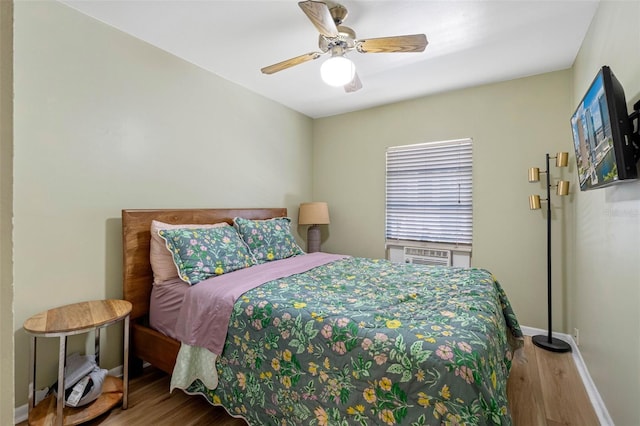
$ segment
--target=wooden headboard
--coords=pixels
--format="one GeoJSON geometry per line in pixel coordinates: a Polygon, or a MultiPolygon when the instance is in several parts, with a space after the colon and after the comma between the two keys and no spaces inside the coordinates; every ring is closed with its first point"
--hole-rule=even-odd
{"type": "Polygon", "coordinates": [[[150,239],[150,227],[152,219],[171,224],[209,224],[221,222],[232,224],[234,217],[241,217],[249,219],[266,219],[287,216],[287,208],[261,208],[255,209],[242,208],[238,209],[151,209],[147,210],[135,209],[128,209],[122,210],[123,250],[123,297],[132,303],[131,320],[148,315],[153,278],[149,259],[150,239]]]}

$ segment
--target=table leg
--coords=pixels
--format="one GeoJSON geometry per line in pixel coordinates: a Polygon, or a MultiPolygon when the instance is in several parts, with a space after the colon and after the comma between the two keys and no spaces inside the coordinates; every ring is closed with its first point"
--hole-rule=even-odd
{"type": "Polygon", "coordinates": [[[95,329],[94,334],[95,332],[94,341],[94,352],[96,365],[100,366],[100,329],[99,327],[95,329]]]}
{"type": "Polygon", "coordinates": [[[30,344],[29,367],[29,385],[28,392],[29,390],[28,413],[30,414],[34,407],[36,398],[35,382],[36,370],[35,362],[36,344],[36,338],[33,334],[30,339],[30,344]]]}
{"type": "Polygon", "coordinates": [[[62,426],[64,421],[63,411],[64,407],[65,397],[64,374],[66,363],[66,344],[67,336],[61,336],[60,339],[58,371],[58,378],[57,401],[57,406],[56,425],[62,426]]]}
{"type": "Polygon", "coordinates": [[[130,317],[131,316],[127,315],[124,320],[124,339],[123,345],[124,349],[123,370],[123,396],[122,409],[128,409],[128,385],[129,365],[129,329],[130,317]]]}

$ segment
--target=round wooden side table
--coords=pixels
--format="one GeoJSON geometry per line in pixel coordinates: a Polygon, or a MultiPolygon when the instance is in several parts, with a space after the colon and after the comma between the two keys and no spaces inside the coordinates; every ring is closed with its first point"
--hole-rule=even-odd
{"type": "Polygon", "coordinates": [[[122,409],[126,409],[128,404],[129,317],[132,307],[130,302],[122,300],[98,300],[72,304],[48,310],[32,316],[24,322],[24,329],[31,335],[29,383],[29,425],[74,425],[88,421],[109,410],[122,401],[122,409]],[[104,381],[101,396],[86,406],[74,408],[64,406],[64,372],[66,357],[66,342],[68,336],[95,331],[95,360],[99,366],[100,346],[100,329],[124,320],[123,357],[123,380],[112,376],[107,376],[104,381]],[[59,347],[57,402],[52,393],[35,407],[36,347],[37,337],[59,337],[59,347]]]}

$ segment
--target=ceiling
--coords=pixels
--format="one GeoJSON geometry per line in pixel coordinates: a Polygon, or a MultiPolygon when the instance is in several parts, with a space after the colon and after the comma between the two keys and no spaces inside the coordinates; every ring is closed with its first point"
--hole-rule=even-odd
{"type": "Polygon", "coordinates": [[[502,81],[569,68],[573,63],[598,5],[598,0],[483,0],[341,1],[350,12],[343,24],[354,29],[358,39],[425,33],[429,44],[423,53],[360,53],[354,50],[348,54],[356,66],[363,88],[355,93],[345,93],[343,89],[328,86],[320,80],[319,67],[328,56],[269,75],[261,74],[261,68],[293,57],[318,50],[318,32],[294,0],[223,1],[208,0],[59,0],[72,8],[145,41],[224,78],[313,118],[323,117],[461,88],[502,81]]]}

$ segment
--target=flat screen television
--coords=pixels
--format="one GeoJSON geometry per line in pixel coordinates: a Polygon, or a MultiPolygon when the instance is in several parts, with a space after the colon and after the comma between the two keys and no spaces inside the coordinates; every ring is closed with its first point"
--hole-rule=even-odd
{"type": "Polygon", "coordinates": [[[579,182],[582,191],[606,186],[626,180],[637,179],[638,175],[636,164],[638,159],[638,147],[634,139],[633,122],[627,111],[624,89],[608,66],[602,66],[571,118],[571,122],[579,182]]]}

